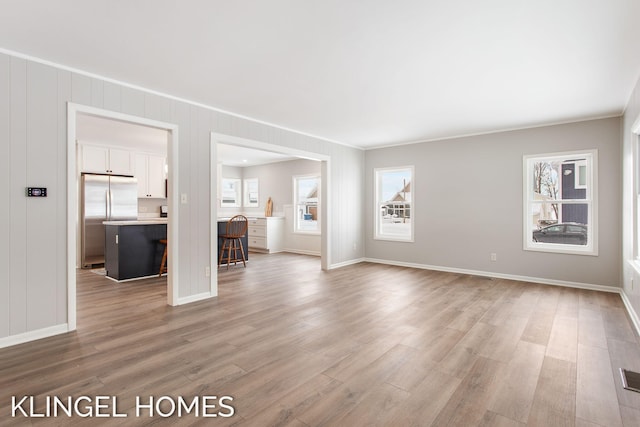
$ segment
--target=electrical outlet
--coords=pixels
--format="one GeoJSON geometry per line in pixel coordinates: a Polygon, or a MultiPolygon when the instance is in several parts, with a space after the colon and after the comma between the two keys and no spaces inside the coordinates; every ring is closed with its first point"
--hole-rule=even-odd
{"type": "Polygon", "coordinates": [[[497,261],[497,254],[495,253],[491,253],[490,256],[490,260],[493,262],[497,261]]]}
{"type": "Polygon", "coordinates": [[[205,275],[206,277],[210,277],[211,273],[211,270],[209,266],[205,267],[205,275]]]}

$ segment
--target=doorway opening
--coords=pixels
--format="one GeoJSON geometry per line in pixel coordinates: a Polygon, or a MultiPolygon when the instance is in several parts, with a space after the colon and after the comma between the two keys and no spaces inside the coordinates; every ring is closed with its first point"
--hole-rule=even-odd
{"type": "MultiPolygon", "coordinates": [[[[152,129],[162,131],[166,138],[166,171],[167,175],[166,198],[166,204],[168,212],[167,225],[168,255],[167,289],[167,305],[178,305],[179,288],[177,271],[178,265],[177,239],[178,209],[177,201],[178,155],[177,145],[178,137],[178,129],[177,125],[77,104],[69,103],[67,110],[67,223],[68,230],[67,245],[68,264],[67,269],[67,294],[68,298],[67,311],[68,326],[69,330],[75,330],[77,326],[76,281],[76,269],[82,267],[80,232],[80,171],[78,167],[78,138],[79,122],[86,124],[82,120],[89,120],[93,124],[117,123],[125,126],[128,130],[137,129],[142,131],[152,129]]],[[[144,149],[149,147],[139,147],[144,149]]]]}
{"type": "Polygon", "coordinates": [[[212,253],[217,254],[217,225],[218,217],[225,217],[235,210],[256,217],[265,217],[265,204],[271,199],[273,216],[283,216],[285,224],[286,243],[280,248],[285,251],[319,256],[321,270],[327,270],[330,263],[330,252],[329,237],[331,233],[329,216],[330,196],[329,156],[282,146],[215,133],[211,133],[211,156],[212,185],[211,189],[212,253]],[[296,197],[294,197],[295,179],[301,176],[317,176],[319,187],[312,195],[310,191],[303,210],[296,209],[296,197]],[[229,201],[232,194],[226,194],[231,187],[221,185],[235,180],[239,188],[236,193],[239,202],[230,207],[229,201]],[[278,179],[283,185],[279,196],[275,198],[276,186],[263,182],[267,176],[271,179],[278,179]],[[314,225],[314,230],[306,230],[300,226],[302,220],[314,225]],[[256,156],[256,161],[247,160],[245,156],[249,157],[256,156]],[[223,194],[218,192],[220,187],[227,192],[223,194]],[[245,167],[247,171],[237,172],[245,167]]]}

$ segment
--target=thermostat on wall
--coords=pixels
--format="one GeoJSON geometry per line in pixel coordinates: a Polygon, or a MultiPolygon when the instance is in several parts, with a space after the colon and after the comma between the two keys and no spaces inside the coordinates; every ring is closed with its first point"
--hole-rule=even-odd
{"type": "Polygon", "coordinates": [[[27,196],[30,197],[47,197],[47,188],[45,187],[27,187],[27,196]]]}

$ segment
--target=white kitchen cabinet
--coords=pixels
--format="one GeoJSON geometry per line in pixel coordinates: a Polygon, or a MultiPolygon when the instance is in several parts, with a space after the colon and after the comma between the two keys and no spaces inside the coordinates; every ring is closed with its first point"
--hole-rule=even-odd
{"type": "Polygon", "coordinates": [[[116,174],[119,175],[132,175],[134,170],[133,163],[133,152],[129,150],[111,147],[80,144],[81,156],[81,172],[116,174]]]}
{"type": "Polygon", "coordinates": [[[138,181],[138,198],[166,198],[165,189],[165,168],[166,158],[160,155],[144,153],[135,153],[135,171],[134,175],[138,181]]]}
{"type": "Polygon", "coordinates": [[[248,230],[248,242],[249,250],[271,253],[283,251],[283,243],[284,217],[267,217],[265,218],[255,218],[249,219],[248,230]]]}

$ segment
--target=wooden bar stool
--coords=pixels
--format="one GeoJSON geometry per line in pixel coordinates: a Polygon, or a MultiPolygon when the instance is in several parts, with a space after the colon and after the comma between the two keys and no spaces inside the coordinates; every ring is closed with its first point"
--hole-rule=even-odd
{"type": "Polygon", "coordinates": [[[243,245],[241,239],[246,234],[248,227],[248,221],[246,217],[242,215],[236,215],[227,222],[225,233],[218,236],[223,239],[222,245],[219,256],[218,267],[222,264],[223,259],[226,258],[227,268],[228,269],[231,262],[235,264],[241,260],[246,268],[246,258],[243,245]],[[225,249],[227,250],[226,257],[225,256],[225,249]]]}
{"type": "Polygon", "coordinates": [[[167,272],[167,266],[166,266],[168,251],[167,239],[160,239],[158,243],[166,245],[165,246],[165,247],[159,270],[159,277],[163,275],[162,274],[167,272]]]}

